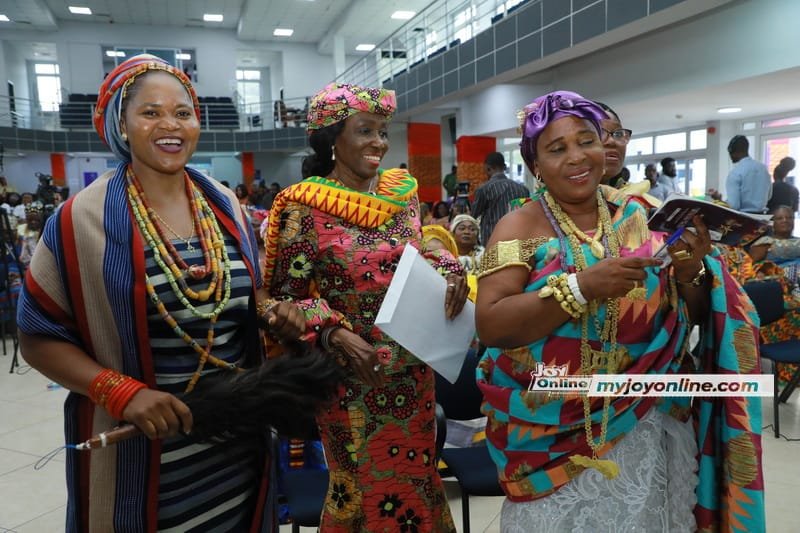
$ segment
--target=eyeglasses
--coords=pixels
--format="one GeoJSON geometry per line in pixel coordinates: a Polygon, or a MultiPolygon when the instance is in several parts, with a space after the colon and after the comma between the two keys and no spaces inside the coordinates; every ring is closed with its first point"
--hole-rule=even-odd
{"type": "Polygon", "coordinates": [[[632,130],[622,128],[611,131],[601,128],[604,134],[603,142],[605,142],[610,136],[616,142],[622,144],[627,144],[630,140],[632,134],[632,130]]]}

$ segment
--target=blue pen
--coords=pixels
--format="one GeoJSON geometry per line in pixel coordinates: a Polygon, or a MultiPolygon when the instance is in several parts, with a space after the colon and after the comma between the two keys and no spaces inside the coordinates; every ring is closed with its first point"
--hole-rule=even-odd
{"type": "Polygon", "coordinates": [[[668,254],[667,248],[678,241],[682,235],[685,229],[685,226],[682,226],[671,235],[667,239],[664,243],[656,252],[653,256],[653,258],[662,260],[666,258],[668,254]]]}

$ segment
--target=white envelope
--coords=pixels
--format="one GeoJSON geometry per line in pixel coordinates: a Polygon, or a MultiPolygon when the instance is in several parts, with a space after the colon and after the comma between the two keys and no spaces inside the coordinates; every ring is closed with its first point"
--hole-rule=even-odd
{"type": "Polygon", "coordinates": [[[413,245],[406,245],[374,324],[399,344],[430,366],[451,383],[456,381],[475,333],[474,316],[474,304],[467,300],[462,311],[453,321],[446,318],[444,305],[447,282],[419,253],[413,245]]]}

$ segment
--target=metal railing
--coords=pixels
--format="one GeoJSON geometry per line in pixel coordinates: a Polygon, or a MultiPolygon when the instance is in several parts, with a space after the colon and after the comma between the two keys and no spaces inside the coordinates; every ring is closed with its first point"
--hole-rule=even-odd
{"type": "Polygon", "coordinates": [[[495,0],[481,1],[459,0],[437,0],[432,3],[361,59],[352,65],[340,75],[336,77],[336,82],[357,84],[375,87],[381,86],[386,82],[416,66],[433,58],[458,45],[471,39],[511,12],[521,7],[541,3],[542,0],[495,0]]]}
{"type": "MultiPolygon", "coordinates": [[[[268,101],[251,104],[235,104],[231,98],[221,97],[206,97],[201,99],[201,130],[256,131],[278,129],[289,127],[305,127],[310,97],[303,97],[268,101]]],[[[7,96],[0,95],[0,126],[51,131],[70,130],[93,130],[92,119],[95,107],[95,99],[90,95],[81,95],[85,98],[44,106],[34,100],[16,97],[11,99],[7,96]],[[42,109],[57,109],[57,111],[46,111],[42,109]]]]}

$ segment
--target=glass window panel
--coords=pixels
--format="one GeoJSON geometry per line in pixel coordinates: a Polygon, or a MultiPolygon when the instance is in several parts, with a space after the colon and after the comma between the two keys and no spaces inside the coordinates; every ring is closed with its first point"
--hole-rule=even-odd
{"type": "Polygon", "coordinates": [[[704,197],[706,193],[706,159],[696,159],[688,161],[690,179],[689,186],[690,186],[689,195],[696,197],[704,197]]]}
{"type": "Polygon", "coordinates": [[[748,130],[755,129],[756,127],[756,123],[754,122],[745,122],[744,124],[743,122],[742,129],[744,130],[748,130]]]}
{"type": "Polygon", "coordinates": [[[261,74],[262,73],[258,70],[245,70],[244,72],[244,76],[246,80],[260,80],[261,74]]]}
{"type": "Polygon", "coordinates": [[[690,150],[699,150],[707,148],[707,133],[705,129],[700,129],[698,130],[694,130],[690,132],[690,150]]]}
{"type": "Polygon", "coordinates": [[[36,63],[34,66],[35,74],[49,74],[53,75],[58,73],[56,67],[58,67],[54,64],[40,63],[36,63]]]}
{"type": "Polygon", "coordinates": [[[629,142],[627,149],[627,155],[649,155],[653,153],[653,138],[649,136],[648,137],[632,138],[629,142]]]}
{"type": "Polygon", "coordinates": [[[58,111],[61,100],[60,79],[55,76],[37,76],[37,89],[38,99],[42,110],[47,112],[58,111]]]}
{"type": "Polygon", "coordinates": [[[777,119],[762,121],[762,127],[765,128],[777,127],[786,126],[796,125],[800,124],[800,116],[795,116],[793,117],[789,117],[777,119]]]}
{"type": "Polygon", "coordinates": [[[663,153],[684,151],[686,148],[686,132],[678,132],[678,133],[659,135],[655,137],[655,149],[656,153],[663,153]]]}

